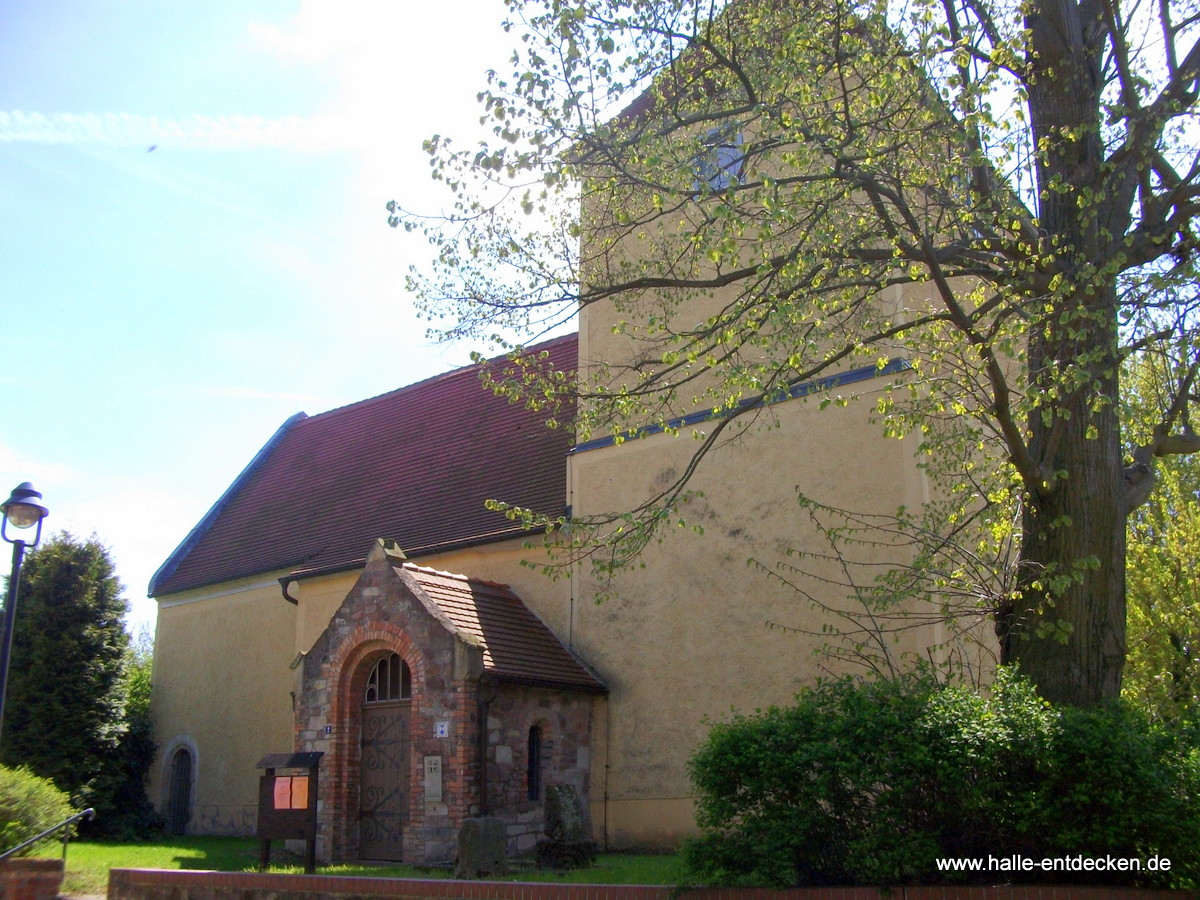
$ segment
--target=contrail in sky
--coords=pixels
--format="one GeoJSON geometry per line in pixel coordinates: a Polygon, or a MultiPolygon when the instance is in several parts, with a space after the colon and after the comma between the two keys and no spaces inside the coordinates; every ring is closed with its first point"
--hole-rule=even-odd
{"type": "Polygon", "coordinates": [[[47,144],[94,144],[137,147],[153,145],[183,149],[230,150],[274,147],[304,151],[321,151],[362,145],[347,122],[328,118],[237,116],[192,116],[181,118],[164,118],[123,113],[46,114],[17,111],[0,111],[0,143],[27,142],[47,144]]]}

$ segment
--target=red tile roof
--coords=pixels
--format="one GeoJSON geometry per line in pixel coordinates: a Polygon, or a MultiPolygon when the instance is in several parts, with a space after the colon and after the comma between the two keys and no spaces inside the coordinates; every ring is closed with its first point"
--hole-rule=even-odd
{"type": "Polygon", "coordinates": [[[446,616],[458,631],[472,638],[482,646],[485,670],[502,680],[516,683],[601,692],[607,690],[602,682],[567,649],[541,620],[506,586],[405,563],[402,570],[413,576],[426,595],[446,616]]]}
{"type": "MultiPolygon", "coordinates": [[[[410,557],[509,538],[521,533],[517,524],[483,506],[491,498],[558,515],[566,503],[565,456],[570,444],[570,428],[545,428],[546,414],[493,395],[480,384],[480,365],[455,370],[381,396],[307,418],[302,412],[287,421],[157,572],[150,584],[150,596],[164,595],[282,569],[339,570],[361,564],[376,537],[393,538],[410,557]]],[[[568,372],[576,366],[577,338],[572,334],[530,348],[530,353],[548,352],[547,364],[568,372]]]]}

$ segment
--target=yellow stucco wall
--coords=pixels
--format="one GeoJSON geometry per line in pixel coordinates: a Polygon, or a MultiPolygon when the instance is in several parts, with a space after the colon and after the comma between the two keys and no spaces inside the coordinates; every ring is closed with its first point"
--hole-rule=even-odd
{"type": "Polygon", "coordinates": [[[189,832],[247,834],[254,828],[258,771],[254,766],[265,753],[292,751],[291,660],[294,654],[296,607],[284,600],[274,577],[268,576],[160,598],[155,643],[152,701],[158,760],[151,773],[149,796],[165,812],[171,759],[177,747],[187,747],[195,757],[195,783],[189,832]]]}
{"type": "MultiPolygon", "coordinates": [[[[818,398],[792,400],[769,407],[734,440],[710,454],[689,487],[702,493],[681,510],[688,524],[702,526],[703,534],[677,527],[645,549],[640,566],[621,575],[610,598],[596,602],[604,589],[582,565],[556,581],[520,561],[546,562],[544,551],[515,540],[413,560],[417,564],[508,584],[606,682],[612,694],[595,706],[590,807],[595,836],[610,847],[669,847],[694,829],[694,803],[685,765],[714,719],[788,701],[828,665],[816,655],[823,616],[800,593],[752,564],[787,575],[778,566],[793,563],[839,581],[837,568],[798,560],[788,552],[828,550],[796,498],[797,487],[817,501],[857,512],[887,514],[925,502],[928,488],[915,461],[916,439],[888,440],[871,416],[877,394],[888,383],[883,378],[866,380],[841,391],[857,398],[821,409],[818,398]]],[[[155,712],[162,759],[151,796],[164,796],[163,770],[173,739],[183,734],[199,748],[196,828],[208,831],[245,830],[252,826],[258,757],[291,748],[291,662],[314,644],[358,577],[358,571],[302,579],[287,586],[297,605],[286,602],[275,579],[282,573],[216,590],[166,598],[161,604],[156,652],[155,712]]],[[[629,510],[678,477],[699,445],[686,430],[679,436],[660,435],[574,452],[567,460],[567,502],[577,515],[629,510]]],[[[580,366],[596,360],[619,362],[631,338],[612,333],[608,314],[598,305],[581,315],[580,366]]],[[[812,581],[802,584],[828,603],[840,603],[847,591],[812,581]]],[[[912,633],[895,651],[919,651],[932,635],[912,633]]],[[[897,309],[914,304],[893,290],[879,301],[897,309]]]]}
{"type": "Polygon", "coordinates": [[[325,629],[331,618],[359,577],[360,569],[288,583],[288,594],[297,601],[296,631],[293,655],[307,652],[325,629]]]}
{"type": "MultiPolygon", "coordinates": [[[[593,824],[612,846],[666,845],[694,829],[694,806],[685,763],[707,731],[705,721],[786,701],[832,664],[816,655],[827,639],[813,634],[837,617],[819,611],[801,592],[762,570],[793,578],[789,564],[829,580],[799,579],[799,585],[832,606],[846,602],[845,576],[834,564],[790,554],[830,552],[807,513],[796,502],[797,488],[814,501],[862,514],[891,515],[929,500],[929,487],[917,464],[918,438],[888,439],[872,416],[879,393],[891,379],[873,378],[833,391],[850,402],[821,409],[820,396],[778,403],[730,428],[738,437],[706,457],[688,487],[703,492],[680,511],[688,524],[702,526],[703,534],[675,528],[643,552],[639,566],[621,574],[613,597],[597,605],[592,599],[604,589],[584,568],[575,572],[567,605],[576,648],[610,686],[593,772],[593,824]]],[[[618,300],[596,300],[580,310],[580,371],[585,390],[635,387],[639,373],[660,369],[664,352],[684,349],[669,334],[684,334],[736,303],[736,287],[689,292],[629,291],[618,300]]],[[[631,187],[629,203],[584,202],[583,282],[604,285],[630,278],[642,259],[669,261],[691,278],[717,274],[687,254],[679,236],[707,227],[689,205],[662,217],[650,214],[648,196],[631,187]],[[614,223],[616,209],[637,226],[614,223]]],[[[712,428],[701,423],[673,437],[665,434],[575,452],[570,459],[568,500],[577,516],[627,511],[673,485],[701,445],[692,435],[712,428]]],[[[655,390],[666,418],[698,413],[716,401],[706,390],[721,386],[719,374],[703,371],[704,353],[697,364],[671,374],[677,393],[655,390]]],[[[898,323],[928,307],[927,287],[911,286],[882,290],[863,306],[864,317],[898,323]]],[[[871,365],[881,356],[901,357],[904,351],[882,343],[868,354],[850,356],[820,374],[828,376],[871,365]]],[[[793,373],[817,364],[835,339],[819,328],[793,373]]],[[[934,628],[907,633],[893,653],[918,652],[944,635],[934,628]]],[[[857,551],[862,559],[904,561],[905,549],[874,547],[857,551]]],[[[767,358],[768,351],[749,342],[737,345],[738,359],[749,365],[767,358]]],[[[650,423],[625,419],[616,425],[634,429],[650,423]]]]}
{"type": "MultiPolygon", "coordinates": [[[[753,558],[770,567],[795,561],[788,550],[824,550],[808,518],[795,502],[796,485],[823,502],[855,510],[887,512],[922,501],[924,484],[912,458],[915,442],[884,439],[869,419],[870,396],[845,408],[818,409],[816,402],[792,401],[774,410],[780,425],[716,452],[699,472],[693,486],[704,493],[682,510],[688,522],[703,526],[703,534],[676,528],[644,551],[644,565],[620,576],[615,596],[596,604],[593,599],[599,589],[586,571],[576,572],[571,613],[577,651],[596,668],[612,692],[604,712],[606,736],[599,741],[593,776],[593,824],[615,846],[666,844],[692,829],[692,799],[684,764],[706,732],[706,720],[787,701],[825,665],[814,654],[823,640],[787,629],[820,630],[821,616],[801,595],[747,563],[753,558]]],[[[678,474],[697,445],[690,437],[664,435],[575,454],[571,461],[572,504],[579,515],[626,508],[678,474]]],[[[829,603],[841,600],[837,588],[807,583],[829,603]]]]}
{"type": "MultiPolygon", "coordinates": [[[[615,595],[597,604],[600,588],[583,568],[556,582],[519,561],[545,557],[515,541],[413,561],[508,584],[605,680],[612,694],[595,708],[590,800],[595,835],[610,846],[671,846],[694,829],[694,802],[684,767],[712,719],[786,701],[823,670],[814,653],[821,640],[788,629],[819,630],[818,614],[798,593],[747,564],[753,558],[770,567],[789,560],[788,550],[821,550],[808,517],[794,502],[797,485],[821,501],[851,509],[887,512],[923,501],[926,488],[913,459],[914,441],[885,440],[869,418],[875,384],[857,385],[861,398],[844,408],[795,399],[771,410],[778,427],[753,432],[709,458],[692,485],[704,493],[683,510],[688,521],[703,526],[703,534],[679,528],[645,550],[644,565],[621,576],[615,595]]],[[[300,604],[286,603],[274,575],[216,590],[164,598],[159,615],[154,703],[159,745],[166,752],[151,791],[162,798],[171,739],[186,734],[199,751],[195,828],[206,831],[248,831],[253,823],[258,758],[292,748],[291,661],[312,646],[356,580],[357,571],[293,581],[287,590],[300,604]]],[[[579,515],[627,507],[679,472],[697,443],[688,436],[658,436],[575,453],[568,461],[569,501],[579,515]]],[[[836,591],[826,587],[823,599],[837,601],[836,591]]]]}

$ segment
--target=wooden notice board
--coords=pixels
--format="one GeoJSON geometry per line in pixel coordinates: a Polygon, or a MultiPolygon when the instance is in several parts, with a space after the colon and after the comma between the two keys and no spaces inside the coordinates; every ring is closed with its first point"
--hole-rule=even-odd
{"type": "Polygon", "coordinates": [[[256,766],[266,771],[260,778],[256,836],[261,839],[260,867],[264,869],[269,865],[271,840],[304,840],[306,844],[306,873],[315,872],[315,845],[317,829],[317,794],[319,762],[324,753],[318,752],[284,754],[267,754],[256,766]]]}

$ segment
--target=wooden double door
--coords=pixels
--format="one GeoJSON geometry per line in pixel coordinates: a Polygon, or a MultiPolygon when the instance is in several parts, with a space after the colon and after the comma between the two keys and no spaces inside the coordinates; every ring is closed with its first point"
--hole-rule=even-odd
{"type": "Polygon", "coordinates": [[[359,856],[364,859],[400,861],[403,856],[403,834],[408,823],[411,762],[411,744],[410,735],[411,701],[363,703],[362,715],[359,828],[359,856]]]}

